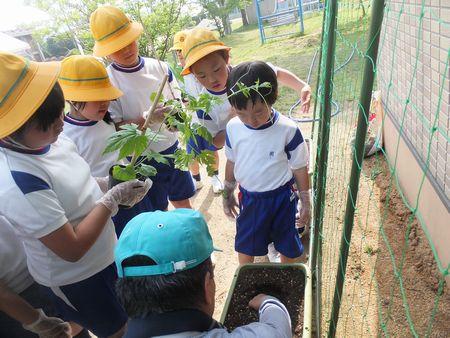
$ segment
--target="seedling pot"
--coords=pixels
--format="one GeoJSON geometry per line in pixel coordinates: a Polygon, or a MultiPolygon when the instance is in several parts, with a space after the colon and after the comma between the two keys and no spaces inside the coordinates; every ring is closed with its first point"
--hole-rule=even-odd
{"type": "Polygon", "coordinates": [[[312,323],[312,285],[311,274],[308,266],[298,263],[290,264],[268,263],[258,263],[254,264],[246,264],[239,267],[236,271],[224,307],[221,318],[221,321],[230,331],[239,326],[245,325],[258,320],[258,316],[257,311],[253,310],[248,307],[248,302],[257,294],[262,293],[277,297],[286,307],[290,313],[294,337],[303,337],[307,338],[311,337],[312,323]]]}

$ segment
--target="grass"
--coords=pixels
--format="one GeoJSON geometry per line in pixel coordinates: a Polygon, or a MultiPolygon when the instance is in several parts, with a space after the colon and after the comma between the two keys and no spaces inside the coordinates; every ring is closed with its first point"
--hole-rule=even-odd
{"type": "MultiPolygon", "coordinates": [[[[277,66],[290,70],[305,81],[315,52],[320,45],[322,22],[322,11],[310,16],[304,20],[304,26],[305,30],[304,34],[300,34],[268,40],[264,45],[261,44],[258,26],[256,25],[242,26],[241,20],[233,20],[232,25],[233,33],[223,39],[224,43],[233,48],[231,52],[232,64],[237,64],[244,61],[259,60],[270,62],[277,66]]],[[[279,98],[274,107],[283,113],[287,113],[289,109],[298,99],[298,95],[293,90],[281,87],[279,91],[279,98]]],[[[299,31],[298,24],[292,25],[280,26],[270,31],[270,35],[279,34],[283,34],[292,31],[299,31]]],[[[313,72],[313,80],[317,72],[313,72]]]]}

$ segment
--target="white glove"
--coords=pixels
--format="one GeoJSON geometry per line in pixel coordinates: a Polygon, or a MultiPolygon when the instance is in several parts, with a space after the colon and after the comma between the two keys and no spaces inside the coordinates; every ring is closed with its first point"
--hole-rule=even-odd
{"type": "Polygon", "coordinates": [[[149,179],[147,179],[143,182],[136,179],[121,183],[115,186],[105,193],[103,197],[96,202],[102,204],[111,211],[111,217],[117,214],[119,205],[133,206],[137,203],[142,200],[152,186],[152,181],[149,179]]]}
{"type": "Polygon", "coordinates": [[[143,118],[146,120],[148,116],[150,114],[150,120],[149,124],[161,123],[163,122],[165,118],[165,114],[171,110],[173,108],[169,107],[166,107],[160,104],[158,104],[154,111],[151,114],[150,111],[144,111],[143,114],[143,118]]]}
{"type": "Polygon", "coordinates": [[[23,325],[23,328],[36,334],[41,338],[68,338],[72,337],[71,332],[70,324],[58,318],[54,317],[47,317],[41,308],[36,310],[39,312],[39,318],[34,322],[28,325],[23,325]]]}
{"type": "Polygon", "coordinates": [[[223,198],[222,200],[223,204],[223,208],[225,215],[234,219],[238,216],[238,204],[235,197],[234,191],[236,187],[236,181],[230,182],[225,180],[224,183],[224,189],[222,193],[223,198]]]}
{"type": "Polygon", "coordinates": [[[105,176],[107,177],[94,177],[102,192],[105,193],[108,191],[109,177],[110,176],[105,176]]]}
{"type": "Polygon", "coordinates": [[[296,226],[299,230],[302,236],[308,234],[311,220],[311,212],[310,191],[308,190],[304,191],[299,191],[299,200],[297,208],[298,213],[296,215],[296,226]]]}

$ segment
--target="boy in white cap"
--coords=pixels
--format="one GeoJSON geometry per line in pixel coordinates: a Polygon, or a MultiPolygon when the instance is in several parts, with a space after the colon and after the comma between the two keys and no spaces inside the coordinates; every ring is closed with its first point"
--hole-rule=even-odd
{"type": "MultiPolygon", "coordinates": [[[[128,123],[134,123],[140,125],[144,123],[144,115],[150,107],[152,102],[150,97],[152,93],[156,92],[164,76],[168,75],[168,83],[164,88],[162,93],[165,99],[181,98],[176,80],[167,64],[154,59],[140,56],[138,48],[138,40],[143,30],[142,24],[132,21],[118,8],[111,6],[102,6],[93,12],[90,18],[90,28],[95,41],[93,52],[95,56],[106,57],[113,62],[107,68],[110,79],[113,85],[122,91],[124,95],[111,103],[110,108],[111,116],[117,125],[128,123]]],[[[149,194],[154,210],[167,210],[169,200],[175,208],[191,208],[189,198],[195,194],[194,184],[189,172],[176,169],[173,158],[168,158],[169,164],[159,163],[155,160],[147,162],[157,169],[157,174],[153,179],[153,185],[149,194]]],[[[150,126],[152,130],[160,133],[165,139],[150,144],[150,149],[163,155],[173,155],[178,148],[178,134],[166,128],[163,114],[168,112],[168,108],[158,108],[151,118],[153,122],[150,126]]]]}

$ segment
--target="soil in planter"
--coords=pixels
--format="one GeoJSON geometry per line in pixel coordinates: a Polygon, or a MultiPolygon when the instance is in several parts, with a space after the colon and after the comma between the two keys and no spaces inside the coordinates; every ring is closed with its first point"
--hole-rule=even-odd
{"type": "Polygon", "coordinates": [[[230,331],[237,327],[258,321],[258,313],[248,306],[249,301],[255,296],[260,293],[268,294],[277,298],[286,306],[291,318],[294,337],[301,337],[303,328],[303,314],[305,278],[303,271],[295,268],[287,268],[281,269],[275,268],[260,268],[256,269],[248,269],[242,270],[238,278],[225,320],[224,324],[230,331]]]}

